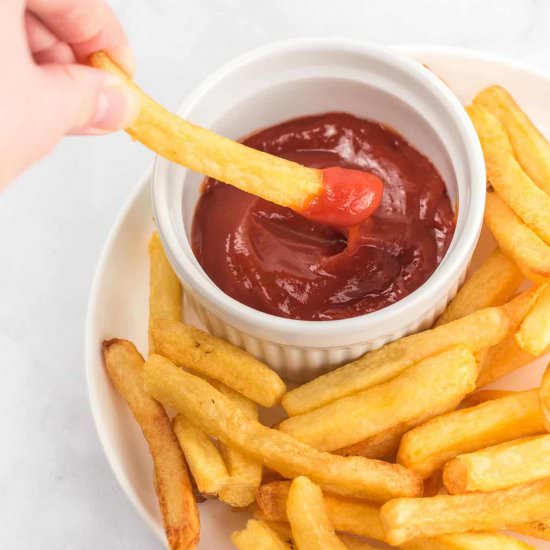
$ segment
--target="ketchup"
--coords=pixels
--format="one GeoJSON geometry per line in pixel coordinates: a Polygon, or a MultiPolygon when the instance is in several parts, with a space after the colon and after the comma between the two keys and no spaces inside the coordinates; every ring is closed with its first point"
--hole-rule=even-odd
{"type": "Polygon", "coordinates": [[[211,179],[207,179],[195,212],[192,230],[192,246],[197,259],[214,283],[226,293],[242,303],[261,311],[288,318],[308,320],[327,320],[347,318],[375,311],[399,300],[412,292],[426,281],[443,258],[454,233],[454,215],[443,180],[431,162],[398,134],[381,124],[342,113],[329,113],[290,120],[258,132],[242,141],[247,145],[324,171],[325,196],[313,198],[302,215],[211,179]],[[329,212],[332,226],[321,224],[314,220],[326,219],[329,212]],[[350,181],[348,169],[360,171],[350,181]]]}

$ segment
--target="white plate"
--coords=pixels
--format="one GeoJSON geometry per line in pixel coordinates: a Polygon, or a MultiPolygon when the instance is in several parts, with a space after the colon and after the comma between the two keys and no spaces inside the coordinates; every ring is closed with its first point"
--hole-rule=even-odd
{"type": "MultiPolygon", "coordinates": [[[[100,342],[105,338],[119,337],[131,339],[141,350],[146,351],[148,280],[147,243],[153,228],[148,185],[151,173],[149,170],[140,181],[120,214],[109,236],[98,265],[89,301],[86,331],[86,363],[90,402],[98,433],[107,458],[118,481],[139,513],[160,540],[165,540],[152,481],[152,463],[141,433],[123,401],[118,397],[105,374],[100,353],[100,342]]],[[[448,84],[463,102],[467,102],[483,87],[495,83],[505,86],[543,129],[550,129],[550,110],[547,105],[550,94],[550,77],[523,66],[473,52],[425,47],[411,47],[399,50],[426,64],[448,84]]],[[[229,535],[233,531],[244,526],[248,514],[232,512],[227,506],[214,501],[209,501],[200,505],[201,521],[201,549],[230,549],[229,535]]],[[[500,380],[494,387],[520,389],[538,386],[544,363],[540,360],[500,380]]],[[[483,235],[473,263],[485,257],[494,245],[490,237],[483,235]]],[[[538,548],[550,550],[550,543],[524,538],[538,548]]],[[[196,320],[188,317],[189,323],[196,320]]]]}

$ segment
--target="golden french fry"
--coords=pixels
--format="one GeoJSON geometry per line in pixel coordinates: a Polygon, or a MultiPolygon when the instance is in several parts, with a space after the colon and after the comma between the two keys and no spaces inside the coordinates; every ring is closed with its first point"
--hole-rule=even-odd
{"type": "Polygon", "coordinates": [[[326,489],[336,493],[379,501],[387,500],[394,495],[405,496],[415,496],[422,493],[422,481],[414,474],[401,466],[361,457],[343,457],[320,452],[279,431],[266,427],[247,416],[209,383],[177,367],[164,357],[153,355],[146,362],[144,372],[146,392],[194,421],[200,428],[226,445],[239,450],[288,478],[305,475],[326,489]]]}
{"type": "Polygon", "coordinates": [[[550,506],[550,477],[534,482],[499,491],[458,495],[441,495],[425,498],[399,498],[388,502],[382,506],[380,514],[389,544],[399,545],[418,537],[433,537],[445,534],[496,529],[504,529],[514,524],[531,522],[547,517],[550,506]]]}
{"type": "Polygon", "coordinates": [[[539,391],[539,399],[544,419],[546,430],[550,432],[550,364],[546,369],[542,379],[541,385],[539,391]]]}
{"type": "Polygon", "coordinates": [[[384,432],[380,433],[351,445],[332,451],[336,454],[344,456],[363,456],[367,458],[372,458],[385,459],[394,457],[397,451],[402,435],[411,429],[413,426],[409,424],[401,424],[384,432]]]}
{"type": "Polygon", "coordinates": [[[229,475],[227,469],[220,453],[215,445],[207,435],[182,415],[177,415],[173,424],[173,428],[190,470],[199,491],[207,495],[217,495],[228,481],[229,475]]]}
{"type": "MultiPolygon", "coordinates": [[[[336,530],[378,540],[384,540],[384,533],[379,516],[379,507],[365,501],[352,499],[324,492],[324,503],[329,519],[336,530]]],[[[277,481],[260,486],[257,497],[257,504],[264,517],[269,520],[280,521],[288,521],[286,513],[286,503],[290,486],[290,481],[277,481]]]]}
{"type": "Polygon", "coordinates": [[[536,356],[542,354],[550,344],[550,285],[544,285],[544,288],[538,297],[531,311],[527,314],[515,336],[517,343],[523,350],[536,356]]]}
{"type": "Polygon", "coordinates": [[[488,180],[497,193],[510,208],[546,243],[550,244],[550,197],[532,181],[522,168],[514,155],[513,149],[505,129],[497,117],[480,105],[469,105],[467,111],[475,127],[481,143],[485,159],[488,180]]]}
{"type": "Polygon", "coordinates": [[[511,530],[518,533],[536,538],[550,541],[550,517],[544,519],[522,524],[523,525],[514,525],[510,527],[510,531],[511,530]]]}
{"type": "Polygon", "coordinates": [[[523,280],[523,274],[516,264],[505,255],[497,248],[487,259],[465,282],[456,295],[436,322],[435,327],[465,316],[483,308],[502,305],[512,297],[523,280]]]}
{"type": "Polygon", "coordinates": [[[200,537],[200,525],[199,516],[184,458],[168,417],[163,407],[143,390],[143,370],[144,360],[130,341],[114,339],[103,342],[103,355],[106,369],[117,391],[129,405],[133,415],[141,428],[150,450],[154,465],[155,487],[157,493],[165,531],[170,547],[174,550],[194,549],[200,537]]]}
{"type": "Polygon", "coordinates": [[[189,369],[209,378],[219,381],[259,404],[269,407],[276,405],[286,390],[285,384],[275,372],[247,352],[221,339],[215,337],[197,328],[173,321],[158,320],[152,324],[152,332],[156,352],[166,357],[178,365],[189,369]]]}
{"type": "Polygon", "coordinates": [[[467,396],[461,403],[461,407],[473,407],[491,400],[500,398],[515,394],[517,392],[510,390],[481,390],[467,396]]]}
{"type": "Polygon", "coordinates": [[[351,536],[344,534],[339,534],[338,537],[348,550],[379,550],[379,547],[375,547],[370,544],[366,542],[351,536]]]}
{"type": "Polygon", "coordinates": [[[530,229],[496,193],[488,191],[486,199],[485,221],[503,252],[514,261],[528,278],[537,282],[545,282],[550,276],[550,248],[534,231],[530,229]]]}
{"type": "Polygon", "coordinates": [[[168,261],[158,234],[154,232],[149,243],[150,274],[149,291],[149,353],[154,353],[154,345],[151,332],[151,326],[154,321],[158,319],[167,319],[176,321],[180,321],[182,317],[182,289],[181,284],[168,261]]]}
{"type": "Polygon", "coordinates": [[[237,531],[232,534],[231,540],[235,547],[240,550],[290,550],[290,546],[281,540],[277,533],[270,528],[265,522],[260,521],[253,519],[248,520],[245,530],[237,531]]]}
{"type": "Polygon", "coordinates": [[[320,408],[301,415],[288,418],[279,425],[280,430],[320,450],[331,451],[349,445],[407,423],[420,423],[436,415],[455,409],[465,395],[474,390],[478,371],[477,364],[473,355],[466,347],[456,347],[424,360],[406,370],[392,380],[347,397],[342,398],[320,408]]]}
{"type": "MultiPolygon", "coordinates": [[[[239,450],[220,444],[220,450],[227,466],[230,476],[226,484],[219,492],[219,499],[224,502],[234,507],[243,507],[247,506],[255,501],[257,491],[261,483],[263,470],[261,462],[257,462],[239,450]]],[[[258,420],[258,412],[256,404],[242,395],[221,384],[212,384],[247,416],[253,420],[258,420]]]]}
{"type": "Polygon", "coordinates": [[[369,353],[358,359],[286,393],[281,403],[289,415],[298,415],[320,407],[338,399],[366,389],[394,378],[403,371],[420,361],[454,346],[465,345],[474,353],[502,341],[511,331],[510,319],[506,312],[499,308],[487,308],[433,329],[408,336],[369,353]]]}
{"type": "Polygon", "coordinates": [[[130,136],[158,154],[174,162],[280,205],[302,211],[313,197],[318,196],[323,190],[322,172],[314,169],[259,151],[218,135],[211,131],[194,125],[169,112],[144,93],[105,53],[99,52],[92,55],[89,60],[92,66],[118,75],[138,97],[141,103],[141,110],[138,117],[126,131],[130,136]]]}
{"type": "Polygon", "coordinates": [[[443,535],[431,538],[419,538],[404,544],[400,547],[404,550],[530,550],[534,550],[534,547],[524,542],[503,534],[492,532],[478,532],[474,533],[462,533],[443,535]]]}
{"type": "MultiPolygon", "coordinates": [[[[274,521],[261,518],[261,520],[277,534],[282,541],[288,544],[292,544],[292,537],[291,530],[290,526],[287,521],[274,521]]],[[[260,514],[257,509],[255,509],[253,515],[255,519],[259,519],[260,514]]]]}
{"type": "Polygon", "coordinates": [[[443,471],[443,478],[445,486],[449,493],[456,494],[480,491],[485,492],[504,489],[550,476],[550,434],[536,437],[521,439],[486,448],[475,452],[460,455],[446,464],[443,471]]]}
{"type": "Polygon", "coordinates": [[[321,489],[304,476],[299,476],[292,481],[287,499],[286,510],[292,533],[292,537],[298,550],[346,550],[346,546],[339,540],[329,519],[325,508],[321,489]]]}
{"type": "Polygon", "coordinates": [[[478,93],[474,100],[474,104],[478,104],[483,106],[492,113],[497,116],[504,126],[508,135],[516,156],[523,169],[536,184],[547,193],[550,194],[550,145],[506,90],[499,86],[492,86],[478,93]]]}
{"type": "Polygon", "coordinates": [[[397,461],[425,478],[429,476],[451,459],[460,454],[471,452],[493,445],[522,437],[545,433],[543,417],[538,400],[538,390],[516,392],[512,395],[489,401],[476,406],[454,411],[432,419],[408,432],[403,436],[397,457],[397,461]]]}

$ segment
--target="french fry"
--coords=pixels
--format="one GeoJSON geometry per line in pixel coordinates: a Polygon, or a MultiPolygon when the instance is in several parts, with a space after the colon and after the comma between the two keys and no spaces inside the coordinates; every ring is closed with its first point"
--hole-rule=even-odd
{"type": "Polygon", "coordinates": [[[219,381],[259,404],[269,407],[276,405],[286,390],[285,384],[275,372],[247,352],[221,339],[215,337],[197,328],[173,321],[158,320],[152,324],[153,341],[157,353],[166,357],[178,365],[189,369],[209,378],[219,381]]]}
{"type": "Polygon", "coordinates": [[[174,162],[277,204],[301,211],[306,207],[311,198],[320,195],[323,189],[322,172],[251,148],[218,135],[211,131],[194,125],[169,112],[144,93],[104,52],[97,52],[89,58],[90,65],[119,76],[138,97],[141,103],[141,111],[136,121],[129,127],[125,129],[130,136],[158,154],[174,162]]]}
{"type": "MultiPolygon", "coordinates": [[[[352,499],[324,492],[324,503],[329,519],[336,530],[350,533],[356,535],[383,541],[384,533],[379,516],[379,507],[366,501],[352,499]]],[[[278,481],[262,485],[258,491],[257,504],[264,517],[269,520],[280,521],[288,521],[286,513],[286,503],[290,486],[290,481],[278,481]]]]}
{"type": "Polygon", "coordinates": [[[340,540],[348,550],[379,550],[379,547],[375,547],[368,543],[364,541],[348,535],[343,534],[339,534],[338,537],[340,540]]]}
{"type": "Polygon", "coordinates": [[[416,472],[425,479],[447,462],[460,454],[471,452],[490,446],[522,437],[545,433],[543,417],[538,400],[538,390],[516,392],[512,395],[489,401],[476,406],[454,411],[432,419],[408,432],[403,436],[397,457],[399,463],[416,472]]]}
{"type": "Polygon", "coordinates": [[[146,391],[161,402],[193,420],[200,428],[226,445],[237,449],[288,478],[304,474],[327,490],[340,494],[379,501],[385,501],[395,495],[404,496],[415,496],[422,493],[422,484],[418,476],[400,466],[361,457],[343,457],[318,451],[277,430],[269,428],[250,418],[207,382],[177,367],[164,357],[153,355],[146,362],[144,372],[146,391]]]}
{"type": "Polygon", "coordinates": [[[488,532],[479,532],[475,533],[462,533],[446,535],[442,535],[431,538],[420,538],[401,545],[402,550],[524,550],[535,549],[531,545],[500,533],[488,532]]]}
{"type": "Polygon", "coordinates": [[[474,125],[480,140],[484,154],[488,180],[497,193],[510,208],[546,243],[550,244],[550,197],[532,181],[515,158],[512,146],[505,129],[497,117],[493,115],[485,108],[476,104],[467,107],[467,111],[474,125]]]}
{"type": "Polygon", "coordinates": [[[380,514],[389,544],[399,545],[419,537],[433,537],[445,534],[496,529],[504,529],[514,524],[532,522],[547,517],[550,506],[550,477],[534,482],[499,491],[458,495],[441,495],[425,498],[399,498],[388,502],[382,506],[380,514]]]}
{"type": "Polygon", "coordinates": [[[514,525],[510,527],[510,531],[511,530],[518,533],[536,538],[550,541],[550,517],[544,519],[527,523],[520,525],[514,525]]]}
{"type": "Polygon", "coordinates": [[[154,345],[151,332],[151,326],[154,321],[158,319],[167,319],[176,321],[180,321],[182,317],[182,289],[181,284],[168,261],[158,234],[154,232],[149,243],[150,274],[149,291],[149,353],[154,353],[154,345]]]}
{"type": "Polygon", "coordinates": [[[413,426],[409,424],[402,424],[351,445],[343,447],[332,452],[344,456],[362,456],[369,458],[385,459],[394,457],[397,451],[402,435],[411,429],[413,426]]]}
{"type": "Polygon", "coordinates": [[[356,394],[340,399],[308,413],[288,418],[279,425],[280,430],[320,450],[331,451],[387,431],[407,423],[420,423],[436,415],[455,409],[465,395],[474,390],[477,377],[477,364],[471,352],[466,347],[456,347],[424,360],[406,370],[394,379],[356,394]],[[414,398],[404,398],[404,396],[414,396],[414,398]]]}
{"type": "Polygon", "coordinates": [[[550,195],[550,145],[506,90],[499,86],[492,86],[480,92],[474,99],[474,104],[481,105],[498,117],[506,130],[517,158],[522,167],[529,176],[541,189],[550,195]]]}
{"type": "Polygon", "coordinates": [[[341,398],[390,380],[416,363],[455,346],[466,345],[473,353],[500,342],[511,332],[509,316],[500,308],[487,308],[433,329],[411,335],[391,343],[331,372],[317,378],[285,394],[282,400],[282,405],[290,416],[302,414],[341,398]]]}
{"type": "Polygon", "coordinates": [[[229,475],[227,469],[218,449],[208,436],[182,415],[177,415],[173,423],[173,428],[190,470],[199,491],[207,495],[217,495],[228,481],[229,475]]]}
{"type": "Polygon", "coordinates": [[[528,278],[537,282],[545,282],[550,276],[550,248],[535,232],[525,225],[509,206],[494,192],[488,191],[486,199],[485,221],[502,251],[516,263],[528,278]]]}
{"type": "Polygon", "coordinates": [[[550,364],[546,369],[542,379],[541,384],[539,391],[539,399],[546,429],[550,433],[550,364]]]}
{"type": "Polygon", "coordinates": [[[487,307],[500,306],[511,298],[523,280],[523,275],[517,265],[497,248],[477,270],[469,277],[434,325],[441,325],[487,307]]]}
{"type": "MultiPolygon", "coordinates": [[[[220,449],[230,474],[228,481],[218,494],[220,500],[234,507],[245,507],[256,501],[256,494],[262,480],[262,464],[252,459],[238,450],[221,444],[220,449]]],[[[258,411],[255,403],[222,384],[212,384],[247,416],[253,420],[258,420],[258,411]]]]}
{"type": "MultiPolygon", "coordinates": [[[[261,518],[261,520],[277,534],[282,541],[288,544],[292,544],[292,536],[290,527],[287,521],[273,521],[261,518]]],[[[253,515],[256,520],[261,515],[256,509],[253,515]]]]}
{"type": "Polygon", "coordinates": [[[339,540],[329,519],[325,508],[321,489],[304,476],[299,476],[292,481],[289,492],[286,505],[287,516],[291,527],[292,536],[298,550],[347,550],[345,545],[339,540]]]}
{"type": "Polygon", "coordinates": [[[253,519],[248,520],[245,530],[237,531],[232,534],[231,540],[235,547],[240,550],[290,550],[290,546],[281,540],[279,536],[264,522],[253,519]]]}
{"type": "Polygon", "coordinates": [[[461,407],[471,407],[496,399],[504,397],[515,394],[517,392],[510,390],[481,390],[467,396],[461,403],[461,407]]]}
{"type": "Polygon", "coordinates": [[[117,338],[103,342],[103,355],[106,369],[117,391],[129,405],[133,415],[141,428],[150,450],[154,466],[155,488],[157,493],[165,531],[170,547],[174,550],[194,549],[200,537],[200,526],[199,515],[184,458],[168,417],[163,407],[143,390],[143,359],[131,342],[117,338]]]}
{"type": "Polygon", "coordinates": [[[550,434],[541,436],[521,439],[486,448],[475,452],[460,455],[446,464],[443,471],[443,478],[446,489],[452,494],[459,494],[479,491],[486,492],[504,489],[550,476],[550,434]]]}
{"type": "Polygon", "coordinates": [[[523,321],[515,337],[518,344],[523,350],[536,356],[542,354],[550,345],[550,285],[545,285],[532,309],[527,315],[523,321]]]}

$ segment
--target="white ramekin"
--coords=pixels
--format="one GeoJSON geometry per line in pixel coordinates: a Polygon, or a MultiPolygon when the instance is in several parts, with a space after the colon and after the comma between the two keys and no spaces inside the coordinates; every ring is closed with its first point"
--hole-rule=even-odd
{"type": "Polygon", "coordinates": [[[305,321],[284,319],[252,309],[229,297],[210,280],[197,261],[191,249],[189,238],[195,206],[199,196],[202,176],[160,158],[156,160],[152,189],[153,210],[162,241],[172,264],[185,287],[189,301],[209,330],[254,354],[293,381],[302,382],[399,337],[429,326],[453,297],[464,278],[482,226],[485,190],[485,172],[482,152],[475,132],[461,104],[444,84],[421,64],[377,47],[350,41],[314,39],[279,43],[252,52],[228,64],[207,79],[184,104],[179,113],[184,118],[232,138],[239,138],[256,130],[297,116],[330,111],[343,111],[383,122],[396,130],[433,161],[445,180],[450,198],[458,211],[455,235],[446,256],[427,282],[404,299],[379,311],[362,316],[336,321],[305,321]]]}

